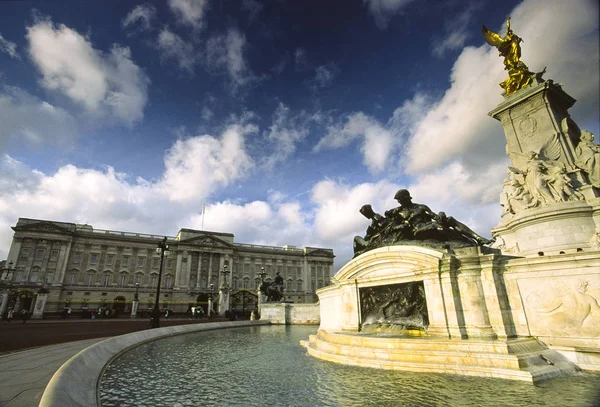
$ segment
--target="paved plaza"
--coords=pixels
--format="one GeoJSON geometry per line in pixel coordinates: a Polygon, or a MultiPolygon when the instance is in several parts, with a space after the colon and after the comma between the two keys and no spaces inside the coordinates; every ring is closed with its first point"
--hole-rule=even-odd
{"type": "MultiPolygon", "coordinates": [[[[31,320],[23,324],[17,320],[10,322],[0,321],[0,407],[37,407],[46,386],[56,371],[69,359],[82,350],[109,337],[148,329],[149,319],[124,319],[88,320],[31,320]]],[[[178,318],[167,320],[161,320],[161,326],[170,326],[209,322],[207,318],[196,320],[178,318]]]]}

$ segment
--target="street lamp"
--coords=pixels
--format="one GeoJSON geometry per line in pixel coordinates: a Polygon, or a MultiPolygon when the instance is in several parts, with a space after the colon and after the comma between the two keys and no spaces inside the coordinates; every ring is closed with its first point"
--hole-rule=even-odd
{"type": "Polygon", "coordinates": [[[163,266],[164,257],[169,255],[169,247],[166,242],[167,242],[167,237],[164,237],[162,241],[157,244],[156,253],[160,255],[161,257],[156,295],[154,306],[151,317],[150,324],[150,328],[158,328],[160,325],[159,318],[160,320],[160,311],[159,307],[160,293],[161,280],[162,276],[163,266]]]}
{"type": "Polygon", "coordinates": [[[139,301],[139,297],[138,292],[140,284],[141,283],[137,282],[135,283],[136,291],[135,289],[134,299],[135,301],[139,301]]]}

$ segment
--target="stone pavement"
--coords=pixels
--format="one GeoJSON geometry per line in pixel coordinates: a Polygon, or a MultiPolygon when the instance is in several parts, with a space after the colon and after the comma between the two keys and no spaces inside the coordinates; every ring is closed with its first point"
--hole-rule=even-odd
{"type": "Polygon", "coordinates": [[[46,386],[56,371],[70,358],[82,350],[107,338],[97,338],[48,346],[12,353],[0,356],[0,407],[37,407],[46,386]]]}

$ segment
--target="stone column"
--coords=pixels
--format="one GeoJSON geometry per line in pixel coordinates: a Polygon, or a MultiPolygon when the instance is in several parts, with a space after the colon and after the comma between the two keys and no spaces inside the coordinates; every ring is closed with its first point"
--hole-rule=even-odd
{"type": "Polygon", "coordinates": [[[453,295],[460,295],[464,318],[464,325],[469,338],[497,339],[497,336],[491,325],[481,279],[481,267],[478,253],[474,253],[474,255],[466,257],[459,257],[459,263],[460,265],[457,271],[458,292],[453,295]]]}
{"type": "Polygon", "coordinates": [[[60,249],[56,270],[54,278],[54,283],[58,284],[62,284],[64,281],[71,249],[72,244],[71,240],[67,242],[63,242],[60,249]]]}
{"type": "Polygon", "coordinates": [[[7,290],[5,290],[0,292],[0,317],[4,315],[4,313],[6,310],[8,302],[9,295],[9,291],[7,290]]]}
{"type": "Polygon", "coordinates": [[[210,284],[212,283],[212,262],[213,254],[214,253],[210,252],[208,254],[208,279],[207,284],[210,288],[210,284]]]}
{"type": "Polygon", "coordinates": [[[180,287],[184,286],[183,275],[184,274],[182,268],[182,256],[183,252],[179,250],[177,250],[176,268],[175,273],[175,279],[176,285],[180,287]]]}
{"type": "Polygon", "coordinates": [[[199,252],[198,255],[198,268],[196,276],[197,277],[196,282],[196,286],[197,288],[201,288],[201,282],[202,262],[202,252],[199,252]]]}
{"type": "Polygon", "coordinates": [[[427,331],[428,334],[434,336],[451,337],[448,328],[446,312],[447,312],[446,303],[448,301],[442,288],[442,284],[441,273],[439,272],[428,274],[426,279],[423,280],[424,287],[426,298],[429,323],[427,331]]]}
{"type": "Polygon", "coordinates": [[[22,239],[20,238],[13,238],[6,262],[7,266],[12,260],[13,264],[13,267],[17,267],[18,259],[22,245],[22,239]]]}
{"type": "Polygon", "coordinates": [[[47,300],[48,296],[48,292],[39,292],[36,299],[34,308],[33,313],[31,317],[33,319],[42,319],[43,317],[44,310],[47,300]]]}

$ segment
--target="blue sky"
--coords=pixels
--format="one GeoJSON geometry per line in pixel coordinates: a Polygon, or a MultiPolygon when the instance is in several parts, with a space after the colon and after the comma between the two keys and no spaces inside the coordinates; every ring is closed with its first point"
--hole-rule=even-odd
{"type": "Polygon", "coordinates": [[[162,2],[107,1],[97,2],[65,1],[0,2],[0,258],[6,258],[17,217],[31,217],[92,224],[96,228],[174,235],[180,227],[202,228],[202,205],[206,205],[204,229],[234,233],[239,243],[330,247],[336,251],[336,270],[352,256],[352,236],[364,233],[367,223],[357,209],[369,202],[380,213],[396,205],[392,198],[397,189],[408,186],[415,200],[457,217],[487,237],[500,218],[499,194],[508,162],[501,125],[486,114],[501,101],[502,59],[482,40],[481,24],[504,35],[504,19],[511,14],[513,30],[524,39],[522,59],[536,72],[547,66],[546,78],[565,84],[565,90],[579,101],[570,112],[581,127],[599,134],[598,4],[592,0],[458,1],[421,0],[257,1],[170,0],[162,2]]]}

